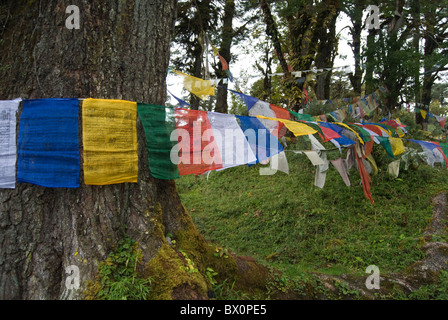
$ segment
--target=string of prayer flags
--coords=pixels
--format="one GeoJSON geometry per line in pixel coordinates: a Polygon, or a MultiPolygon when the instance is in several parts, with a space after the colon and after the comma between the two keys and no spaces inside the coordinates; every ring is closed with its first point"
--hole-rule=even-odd
{"type": "MultiPolygon", "coordinates": [[[[423,119],[425,119],[428,117],[434,117],[443,129],[444,128],[446,123],[446,117],[441,116],[430,113],[430,112],[423,109],[421,109],[417,107],[415,107],[414,110],[415,113],[420,113],[423,119]]],[[[418,105],[420,105],[419,103],[418,105]]]]}
{"type": "MultiPolygon", "coordinates": [[[[146,135],[149,157],[150,170],[155,177],[163,179],[175,179],[183,175],[194,174],[198,175],[214,170],[219,170],[240,165],[257,162],[257,158],[245,134],[233,115],[178,108],[173,109],[150,105],[139,104],[138,109],[146,135]],[[162,122],[169,122],[164,127],[162,122]]],[[[252,141],[252,144],[257,144],[257,141],[252,141]]]]}
{"type": "Polygon", "coordinates": [[[0,188],[9,189],[14,189],[16,182],[16,161],[17,159],[16,154],[17,150],[16,141],[16,115],[19,105],[22,100],[19,98],[14,100],[8,100],[0,101],[0,188]]]}
{"type": "Polygon", "coordinates": [[[74,188],[79,187],[79,177],[80,173],[78,127],[79,104],[77,99],[36,99],[23,101],[23,108],[20,118],[18,144],[17,182],[28,183],[51,188],[74,188]]]}
{"type": "Polygon", "coordinates": [[[138,181],[138,150],[136,120],[137,118],[137,103],[123,100],[87,99],[83,103],[82,111],[83,130],[84,182],[88,185],[100,185],[124,183],[129,182],[134,183],[138,181]]]}
{"type": "Polygon", "coordinates": [[[206,99],[209,96],[215,95],[215,82],[210,80],[204,80],[175,70],[171,70],[176,74],[184,78],[183,84],[184,88],[202,100],[206,99]]]}
{"type": "MultiPolygon", "coordinates": [[[[180,176],[178,167],[171,159],[171,153],[176,143],[175,142],[171,140],[171,135],[176,129],[176,125],[174,113],[174,108],[167,107],[149,104],[145,104],[137,103],[137,109],[138,115],[141,120],[144,131],[145,131],[146,143],[148,151],[148,163],[152,176],[158,179],[170,180],[179,178],[180,176]]],[[[176,141],[177,143],[177,134],[176,136],[176,141]]]]}
{"type": "Polygon", "coordinates": [[[218,57],[220,61],[222,66],[222,70],[226,72],[228,76],[230,81],[232,82],[234,81],[232,73],[230,72],[228,62],[225,60],[226,59],[219,54],[219,49],[216,47],[212,45],[211,45],[214,55],[218,57]]]}

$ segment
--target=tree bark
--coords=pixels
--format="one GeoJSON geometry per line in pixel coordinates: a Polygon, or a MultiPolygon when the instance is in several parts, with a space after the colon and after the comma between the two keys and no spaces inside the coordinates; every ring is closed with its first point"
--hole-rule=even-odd
{"type": "Polygon", "coordinates": [[[355,95],[360,97],[362,89],[362,81],[363,71],[361,66],[362,62],[361,49],[361,35],[363,27],[362,17],[363,15],[363,11],[365,8],[365,0],[356,0],[353,4],[353,8],[349,15],[353,25],[350,29],[352,40],[351,46],[354,58],[355,69],[353,74],[349,74],[349,79],[352,86],[355,95]]]}
{"type": "Polygon", "coordinates": [[[273,17],[271,11],[270,7],[267,1],[261,0],[259,2],[261,10],[262,10],[264,19],[266,26],[266,33],[271,39],[282,69],[283,73],[285,74],[284,77],[286,79],[290,78],[290,73],[288,65],[284,56],[284,53],[280,41],[279,33],[273,17]]]}
{"type": "MultiPolygon", "coordinates": [[[[425,31],[424,42],[425,40],[424,49],[424,55],[423,60],[424,70],[421,101],[421,104],[417,107],[429,113],[429,106],[431,102],[431,94],[433,85],[437,76],[437,72],[435,72],[433,64],[431,60],[431,56],[438,45],[434,37],[435,33],[435,9],[433,5],[428,5],[427,11],[425,13],[426,26],[425,31]]],[[[428,117],[424,118],[418,112],[416,117],[417,123],[421,124],[423,130],[427,130],[428,122],[428,117]]]]}
{"type": "MultiPolygon", "coordinates": [[[[319,44],[315,61],[315,65],[317,69],[321,69],[328,68],[332,69],[334,64],[334,52],[337,45],[336,40],[336,22],[340,9],[340,5],[338,0],[329,2],[326,3],[327,7],[325,11],[327,16],[325,20],[324,27],[320,28],[318,32],[319,36],[319,44]]],[[[318,100],[330,99],[330,86],[332,74],[332,70],[317,75],[315,89],[316,96],[318,100]]]]}
{"type": "MultiPolygon", "coordinates": [[[[226,0],[224,8],[223,25],[221,36],[221,41],[220,54],[226,61],[229,65],[232,57],[231,54],[231,50],[232,42],[234,34],[233,25],[233,19],[235,15],[235,0],[226,0]]],[[[228,105],[227,101],[228,95],[228,83],[223,83],[221,86],[224,88],[218,87],[217,89],[216,112],[224,113],[228,113],[228,105]]],[[[218,73],[218,78],[223,78],[227,77],[226,72],[221,69],[218,73]]],[[[222,67],[221,63],[218,65],[222,67]]]]}
{"type": "MultiPolygon", "coordinates": [[[[95,277],[99,262],[106,258],[126,232],[139,243],[144,263],[154,258],[167,239],[158,230],[174,233],[189,226],[191,222],[179,199],[174,181],[155,180],[151,175],[147,163],[146,143],[141,123],[138,121],[139,155],[139,182],[102,186],[83,185],[82,154],[80,150],[81,184],[78,189],[53,189],[22,183],[13,190],[0,190],[0,299],[79,299],[87,281],[95,277]],[[67,290],[65,268],[73,264],[80,269],[81,291],[67,290]]],[[[2,65],[0,83],[2,99],[23,98],[55,98],[62,97],[120,99],[164,105],[166,98],[166,79],[176,0],[145,1],[109,1],[96,4],[86,0],[72,1],[80,8],[81,29],[66,29],[65,22],[69,16],[62,1],[52,0],[31,2],[12,0],[1,3],[2,23],[0,61],[2,65]]],[[[80,142],[83,129],[80,124],[80,142]]]]}

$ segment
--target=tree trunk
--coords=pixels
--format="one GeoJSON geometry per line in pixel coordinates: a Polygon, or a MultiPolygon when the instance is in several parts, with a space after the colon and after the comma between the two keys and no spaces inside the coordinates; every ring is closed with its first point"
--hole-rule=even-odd
{"type": "MultiPolygon", "coordinates": [[[[431,61],[431,57],[435,50],[437,45],[437,43],[434,37],[435,33],[435,9],[433,5],[428,5],[427,11],[425,13],[426,27],[424,39],[425,40],[424,49],[424,60],[423,64],[424,66],[424,70],[421,101],[421,104],[417,107],[429,113],[429,106],[431,102],[431,98],[432,88],[436,78],[437,74],[434,69],[433,62],[431,61]]],[[[423,130],[427,130],[428,122],[428,117],[424,118],[418,112],[416,117],[417,123],[421,124],[423,130]]]]}
{"type": "MultiPolygon", "coordinates": [[[[415,95],[414,96],[414,100],[416,103],[420,101],[421,97],[420,70],[420,33],[416,31],[413,36],[413,46],[416,53],[415,62],[417,66],[415,73],[413,77],[415,95]]],[[[413,26],[414,30],[418,30],[421,22],[420,16],[421,12],[420,5],[420,0],[412,0],[411,3],[413,22],[413,26]]]]}
{"type": "MultiPolygon", "coordinates": [[[[1,98],[55,98],[62,97],[122,99],[163,105],[166,99],[165,81],[169,59],[169,51],[176,1],[108,1],[100,6],[87,1],[74,1],[80,10],[80,29],[67,29],[65,23],[67,18],[66,7],[59,1],[53,0],[34,2],[13,0],[2,4],[1,13],[7,12],[8,19],[1,34],[2,38],[1,64],[9,66],[1,74],[1,98]]],[[[182,227],[177,220],[184,214],[173,181],[160,181],[153,179],[148,169],[146,145],[142,128],[139,122],[139,182],[104,186],[84,186],[81,165],[81,186],[77,189],[53,189],[22,183],[14,190],[0,190],[0,299],[60,299],[81,297],[65,287],[65,268],[73,264],[80,269],[81,285],[95,276],[99,261],[104,260],[123,235],[126,225],[128,234],[140,244],[145,262],[156,255],[164,240],[155,231],[161,222],[168,233],[182,227]],[[156,206],[161,206],[164,221],[153,221],[156,216],[156,206]]]]}
{"type": "Polygon", "coordinates": [[[362,88],[362,79],[363,71],[361,66],[362,62],[361,49],[361,44],[362,22],[363,11],[365,8],[365,0],[358,0],[353,3],[353,10],[350,17],[353,25],[350,29],[352,40],[351,46],[354,58],[355,69],[353,74],[349,74],[349,79],[353,89],[355,96],[361,96],[362,88]]]}
{"type": "MultiPolygon", "coordinates": [[[[223,25],[221,36],[221,40],[222,40],[219,54],[225,59],[228,64],[230,64],[231,58],[231,50],[232,42],[234,34],[233,25],[233,21],[235,14],[235,0],[226,0],[224,8],[223,25]]],[[[228,105],[227,101],[228,97],[228,83],[224,83],[220,85],[224,88],[218,87],[217,89],[216,112],[224,113],[228,113],[228,105]]],[[[218,78],[223,78],[227,77],[226,72],[221,69],[218,73],[218,78]]],[[[221,63],[218,64],[222,67],[221,63]]]]}
{"type": "MultiPolygon", "coordinates": [[[[315,65],[317,69],[333,68],[334,62],[334,54],[336,43],[336,23],[340,8],[339,7],[339,1],[333,1],[331,2],[327,2],[326,15],[327,15],[325,25],[326,27],[319,28],[319,45],[315,61],[315,65]]],[[[332,70],[317,75],[315,89],[316,96],[318,100],[330,99],[330,82],[331,84],[332,70]]]]}

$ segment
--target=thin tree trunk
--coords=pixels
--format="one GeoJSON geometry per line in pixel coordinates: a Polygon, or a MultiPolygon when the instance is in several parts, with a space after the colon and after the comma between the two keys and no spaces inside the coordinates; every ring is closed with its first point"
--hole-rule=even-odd
{"type": "Polygon", "coordinates": [[[420,78],[420,40],[420,36],[419,27],[421,22],[420,16],[421,12],[420,7],[420,0],[411,0],[411,6],[413,14],[413,27],[415,31],[413,37],[413,46],[415,50],[416,54],[415,62],[417,66],[414,77],[414,93],[415,91],[414,100],[416,102],[420,102],[421,89],[420,78]]]}
{"type": "Polygon", "coordinates": [[[280,41],[279,33],[277,27],[273,18],[269,4],[264,0],[259,0],[260,6],[263,13],[264,19],[266,26],[266,34],[271,38],[273,45],[278,57],[281,67],[286,79],[290,77],[290,72],[284,54],[280,41]]]}
{"type": "MultiPolygon", "coordinates": [[[[228,64],[230,64],[231,58],[231,50],[232,42],[234,34],[233,25],[233,20],[235,13],[235,0],[226,0],[225,3],[224,10],[223,25],[221,37],[222,40],[220,50],[220,55],[225,59],[228,64]]],[[[228,91],[226,88],[228,87],[228,83],[223,83],[222,86],[224,88],[219,87],[217,88],[216,112],[224,113],[228,113],[228,105],[227,101],[228,95],[228,91]]],[[[226,71],[221,70],[218,74],[218,78],[223,78],[227,77],[226,71]]]]}
{"type": "MultiPolygon", "coordinates": [[[[339,12],[339,2],[338,0],[327,3],[326,16],[326,28],[320,28],[319,35],[319,44],[318,51],[316,56],[315,63],[317,69],[323,69],[328,68],[332,69],[334,60],[334,54],[336,37],[335,33],[336,23],[339,12]]],[[[315,91],[317,99],[323,100],[324,99],[330,99],[330,87],[332,72],[328,71],[318,75],[317,74],[316,81],[315,91]]]]}
{"type": "MultiPolygon", "coordinates": [[[[437,74],[433,69],[434,68],[433,64],[431,60],[431,56],[436,48],[437,44],[434,37],[435,33],[435,8],[429,4],[428,7],[427,12],[425,12],[425,16],[426,24],[424,40],[425,40],[424,49],[424,70],[422,90],[421,104],[419,108],[429,113],[429,106],[431,101],[431,97],[432,87],[435,81],[435,78],[437,74]]],[[[427,130],[428,121],[428,117],[424,118],[420,115],[418,115],[416,121],[421,124],[423,130],[427,130]]]]}
{"type": "Polygon", "coordinates": [[[350,28],[350,32],[352,37],[352,43],[351,45],[354,58],[355,69],[353,74],[349,74],[349,78],[355,95],[360,97],[362,89],[362,77],[363,71],[361,67],[362,60],[361,53],[361,45],[362,21],[363,11],[365,8],[365,0],[355,0],[351,19],[354,26],[350,28]]]}

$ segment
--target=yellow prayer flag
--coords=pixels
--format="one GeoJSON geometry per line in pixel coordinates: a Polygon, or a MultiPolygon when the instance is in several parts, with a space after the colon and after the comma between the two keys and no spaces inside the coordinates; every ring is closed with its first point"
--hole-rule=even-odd
{"type": "Polygon", "coordinates": [[[208,97],[208,96],[215,95],[215,83],[210,80],[205,80],[195,77],[186,74],[179,71],[173,70],[173,72],[180,76],[182,76],[184,79],[183,85],[188,91],[195,95],[202,100],[208,97]]]}
{"type": "Polygon", "coordinates": [[[400,138],[404,137],[405,136],[405,132],[399,127],[397,127],[396,130],[397,133],[400,138]]]}
{"type": "Polygon", "coordinates": [[[425,118],[426,120],[427,111],[420,109],[421,114],[424,120],[425,118]]]}
{"type": "Polygon", "coordinates": [[[309,126],[305,124],[299,122],[283,119],[265,117],[263,116],[257,115],[257,118],[276,121],[283,123],[295,136],[299,136],[318,133],[317,132],[317,131],[309,126]]]}
{"type": "Polygon", "coordinates": [[[219,49],[216,47],[212,45],[211,46],[215,56],[218,56],[219,52],[219,49]]]}
{"type": "Polygon", "coordinates": [[[395,156],[399,155],[405,152],[405,147],[403,142],[401,138],[389,138],[390,146],[391,144],[392,151],[394,155],[395,156]]]}
{"type": "Polygon", "coordinates": [[[130,182],[137,182],[138,178],[138,148],[136,123],[137,115],[137,103],[128,101],[118,100],[90,99],[85,99],[82,107],[83,133],[83,150],[84,164],[83,162],[85,184],[90,185],[103,185],[130,182]]]}
{"type": "Polygon", "coordinates": [[[372,173],[373,175],[377,175],[378,173],[378,168],[376,162],[373,157],[371,153],[366,159],[369,161],[372,169],[372,173]]]}

